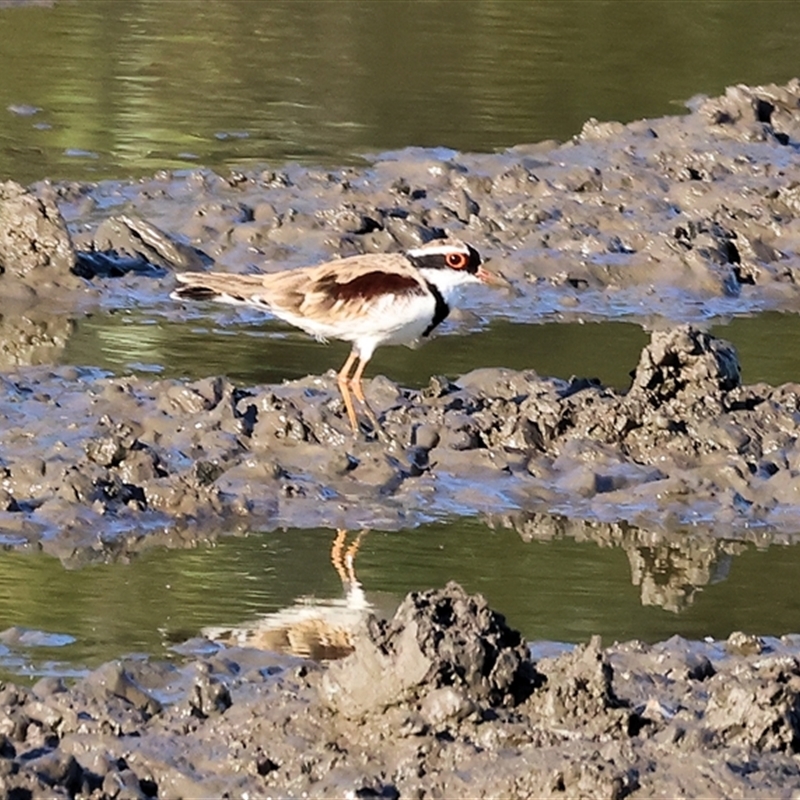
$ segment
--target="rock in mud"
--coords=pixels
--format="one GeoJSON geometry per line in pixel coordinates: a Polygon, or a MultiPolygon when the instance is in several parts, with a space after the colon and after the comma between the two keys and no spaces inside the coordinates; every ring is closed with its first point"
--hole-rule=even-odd
{"type": "Polygon", "coordinates": [[[37,196],[13,181],[0,184],[0,266],[3,288],[13,279],[29,284],[34,289],[54,284],[74,288],[79,282],[71,275],[76,263],[75,251],[66,225],[53,197],[47,195],[37,196]]]}
{"type": "Polygon", "coordinates": [[[198,250],[182,242],[175,240],[148,222],[128,215],[106,218],[98,227],[90,243],[90,248],[77,251],[76,272],[85,278],[104,277],[118,277],[129,272],[160,274],[167,270],[201,269],[210,263],[211,259],[198,250]]]}

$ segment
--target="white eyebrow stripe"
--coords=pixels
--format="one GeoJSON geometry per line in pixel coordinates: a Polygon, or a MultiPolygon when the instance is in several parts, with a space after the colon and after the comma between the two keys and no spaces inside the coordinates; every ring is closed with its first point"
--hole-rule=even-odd
{"type": "Polygon", "coordinates": [[[427,255],[444,255],[452,253],[462,254],[468,256],[468,251],[463,246],[453,245],[443,245],[439,246],[430,246],[406,250],[407,255],[416,258],[423,257],[427,255]]]}

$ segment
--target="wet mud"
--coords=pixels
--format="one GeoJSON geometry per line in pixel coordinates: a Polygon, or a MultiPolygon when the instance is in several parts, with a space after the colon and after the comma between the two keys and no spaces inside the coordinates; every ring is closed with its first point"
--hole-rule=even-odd
{"type": "Polygon", "coordinates": [[[138,660],[109,663],[68,687],[60,679],[46,678],[30,688],[4,685],[0,715],[0,784],[9,796],[167,798],[207,796],[500,797],[598,797],[655,796],[794,797],[800,776],[800,643],[795,636],[762,640],[736,632],[725,642],[692,643],[676,637],[657,646],[634,642],[603,648],[598,639],[557,654],[534,657],[518,633],[479,596],[468,596],[457,584],[442,589],[410,594],[389,621],[366,615],[355,634],[355,650],[345,658],[326,665],[249,648],[214,646],[196,639],[183,647],[195,657],[183,667],[138,660]]]}
{"type": "Polygon", "coordinates": [[[667,531],[693,526],[708,526],[718,538],[759,541],[764,530],[791,540],[798,529],[799,386],[741,385],[738,359],[732,346],[688,325],[655,334],[641,355],[629,391],[619,392],[587,379],[560,380],[501,369],[478,370],[453,381],[436,377],[421,392],[403,389],[385,378],[373,378],[366,391],[391,442],[364,433],[353,439],[333,373],[276,386],[243,388],[219,377],[194,381],[99,377],[90,370],[38,368],[6,373],[0,385],[0,407],[7,423],[1,432],[3,512],[6,546],[37,544],[66,561],[75,556],[107,558],[171,522],[198,533],[221,522],[267,527],[302,526],[398,528],[450,513],[552,512],[667,531]]]}
{"type": "MultiPolygon", "coordinates": [[[[744,384],[735,348],[703,331],[702,322],[724,313],[799,309],[800,81],[781,87],[732,87],[721,98],[698,98],[685,116],[623,124],[591,122],[568,144],[543,143],[485,155],[413,150],[377,156],[362,168],[163,173],[140,181],[0,187],[0,542],[4,547],[45,549],[69,565],[123,558],[153,545],[192,546],[199,539],[259,527],[401,528],[447,514],[481,514],[531,540],[594,532],[627,548],[645,600],[678,609],[738,546],[795,543],[800,527],[800,384],[744,384]],[[176,269],[273,270],[341,256],[413,246],[446,233],[472,242],[512,284],[506,292],[471,295],[449,328],[476,327],[494,315],[520,320],[631,316],[653,329],[625,391],[604,387],[588,375],[563,381],[523,370],[482,369],[411,391],[380,375],[365,382],[366,394],[390,440],[351,435],[333,371],[276,386],[241,386],[219,375],[195,381],[109,376],[92,369],[55,366],[77,318],[94,310],[139,306],[178,321],[222,313],[169,301],[176,269]],[[694,580],[656,585],[639,536],[653,559],[672,559],[694,580]]],[[[762,641],[743,635],[723,643],[622,644],[604,650],[597,641],[558,656],[534,660],[525,644],[484,601],[451,587],[408,597],[391,622],[365,616],[344,660],[327,664],[203,641],[186,644],[181,668],[141,660],[107,665],[71,686],[48,679],[30,689],[6,685],[0,703],[0,782],[20,796],[179,797],[227,793],[401,797],[694,795],[791,797],[800,780],[800,670],[796,638],[762,641]]]]}

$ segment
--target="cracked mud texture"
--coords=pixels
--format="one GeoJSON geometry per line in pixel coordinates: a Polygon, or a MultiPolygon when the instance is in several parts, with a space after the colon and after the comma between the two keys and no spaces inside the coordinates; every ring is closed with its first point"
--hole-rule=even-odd
{"type": "Polygon", "coordinates": [[[453,382],[435,377],[423,391],[404,390],[383,377],[368,382],[367,394],[394,443],[351,437],[333,373],[278,386],[241,388],[220,377],[191,382],[136,378],[97,378],[91,371],[30,369],[5,375],[0,383],[0,408],[6,423],[0,434],[3,540],[6,547],[35,543],[65,561],[112,557],[121,549],[134,549],[171,521],[200,533],[224,520],[237,525],[359,527],[365,525],[399,527],[457,508],[480,512],[567,510],[569,516],[629,523],[662,531],[712,521],[716,537],[751,540],[763,527],[790,536],[799,529],[800,386],[741,385],[736,351],[728,344],[688,325],[652,334],[626,393],[613,390],[586,379],[558,380],[497,368],[474,371],[453,382]]]}
{"type": "MultiPolygon", "coordinates": [[[[324,170],[292,165],[279,170],[239,171],[222,177],[206,170],[160,174],[140,181],[44,186],[41,191],[54,194],[72,233],[80,275],[113,275],[113,256],[121,257],[119,271],[128,271],[136,263],[194,269],[205,257],[213,259],[217,268],[240,272],[255,268],[268,271],[358,253],[406,248],[446,233],[472,242],[514,282],[517,295],[493,306],[490,298],[475,306],[479,312],[526,320],[556,313],[579,315],[660,314],[685,321],[735,311],[800,307],[797,279],[800,235],[800,164],[796,156],[800,140],[800,80],[783,86],[731,87],[722,97],[692,101],[688,115],[623,123],[588,121],[580,134],[561,146],[551,142],[519,146],[498,154],[463,154],[450,151],[412,149],[376,156],[366,167],[324,170]]],[[[141,274],[105,291],[114,297],[143,287],[141,274]]],[[[173,283],[168,276],[160,278],[162,299],[173,283]]]]}
{"type": "MultiPolygon", "coordinates": [[[[502,369],[480,370],[412,392],[381,376],[368,381],[367,394],[396,444],[350,438],[333,372],[278,386],[236,386],[222,376],[193,381],[106,377],[90,369],[54,367],[77,317],[94,309],[139,306],[182,321],[213,311],[183,308],[167,300],[176,269],[274,270],[344,255],[409,247],[445,232],[473,242],[514,283],[514,295],[471,297],[453,323],[475,327],[493,315],[524,321],[632,314],[694,323],[723,313],[800,308],[798,245],[800,234],[800,81],[781,87],[732,87],[721,98],[698,98],[685,116],[622,124],[590,121],[573,141],[525,146],[483,155],[412,149],[376,157],[363,168],[168,173],[137,181],[0,187],[0,415],[0,522],[3,547],[41,547],[71,565],[120,557],[154,545],[191,546],[202,537],[259,526],[406,527],[432,514],[484,513],[530,540],[566,535],[618,542],[627,549],[644,600],[675,608],[692,601],[679,575],[692,573],[691,587],[709,582],[716,561],[745,543],[795,542],[800,525],[800,385],[742,385],[735,350],[692,325],[659,326],[642,353],[629,391],[611,390],[586,377],[566,381],[502,369]],[[680,564],[675,586],[654,583],[651,559],[680,564]]],[[[655,646],[632,642],[603,650],[597,641],[557,657],[531,660],[524,643],[483,601],[453,587],[409,596],[391,623],[367,622],[353,655],[329,667],[246,649],[188,647],[182,668],[135,660],[106,665],[72,686],[47,678],[30,689],[6,684],[0,691],[0,782],[17,796],[178,797],[228,793],[381,796],[795,796],[800,780],[800,642],[732,635],[726,646],[672,640],[655,646]]]]}
{"type": "Polygon", "coordinates": [[[603,649],[598,639],[558,656],[533,659],[522,640],[483,600],[450,583],[447,588],[409,594],[391,621],[365,620],[351,656],[327,666],[239,647],[209,650],[184,667],[139,661],[110,662],[69,687],[50,677],[29,688],[6,684],[0,693],[0,784],[9,796],[56,797],[184,798],[201,796],[508,797],[595,797],[658,796],[794,797],[800,778],[800,641],[795,637],[750,641],[749,649],[735,651],[744,636],[735,634],[727,643],[699,644],[676,638],[654,646],[633,642],[603,649]]]}

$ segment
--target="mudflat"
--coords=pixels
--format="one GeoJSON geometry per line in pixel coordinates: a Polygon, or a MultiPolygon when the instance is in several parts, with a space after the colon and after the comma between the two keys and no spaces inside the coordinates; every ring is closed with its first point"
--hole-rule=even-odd
{"type": "MultiPolygon", "coordinates": [[[[731,88],[722,97],[698,100],[687,115],[622,124],[589,121],[574,141],[517,147],[495,155],[408,150],[378,157],[366,168],[162,173],[141,181],[0,186],[0,364],[0,514],[4,547],[45,549],[69,565],[125,557],[151,545],[187,546],[236,525],[402,527],[457,506],[516,526],[526,538],[547,537],[539,514],[556,509],[572,518],[635,524],[663,541],[684,538],[686,525],[699,526],[691,546],[712,550],[718,540],[794,542],[800,528],[800,384],[744,384],[736,349],[704,331],[704,321],[727,312],[800,309],[797,245],[800,234],[800,84],[731,88]],[[412,391],[381,375],[365,382],[366,393],[392,442],[351,435],[333,372],[279,385],[240,386],[219,375],[197,380],[106,376],[95,370],[56,366],[75,320],[93,311],[139,304],[179,320],[201,313],[168,300],[176,269],[275,270],[341,256],[406,248],[445,234],[473,243],[510,282],[508,290],[472,295],[453,323],[476,327],[491,315],[528,322],[557,309],[564,319],[623,314],[655,322],[626,391],[605,387],[587,375],[564,380],[501,368],[482,369],[412,391]]],[[[764,640],[741,634],[724,643],[591,644],[541,659],[481,598],[452,586],[410,595],[388,622],[365,613],[352,630],[345,659],[320,663],[231,642],[187,642],[184,667],[139,660],[107,664],[72,686],[58,680],[3,688],[0,771],[7,792],[117,797],[238,795],[431,796],[793,796],[800,781],[800,669],[796,636],[764,640]]]]}

